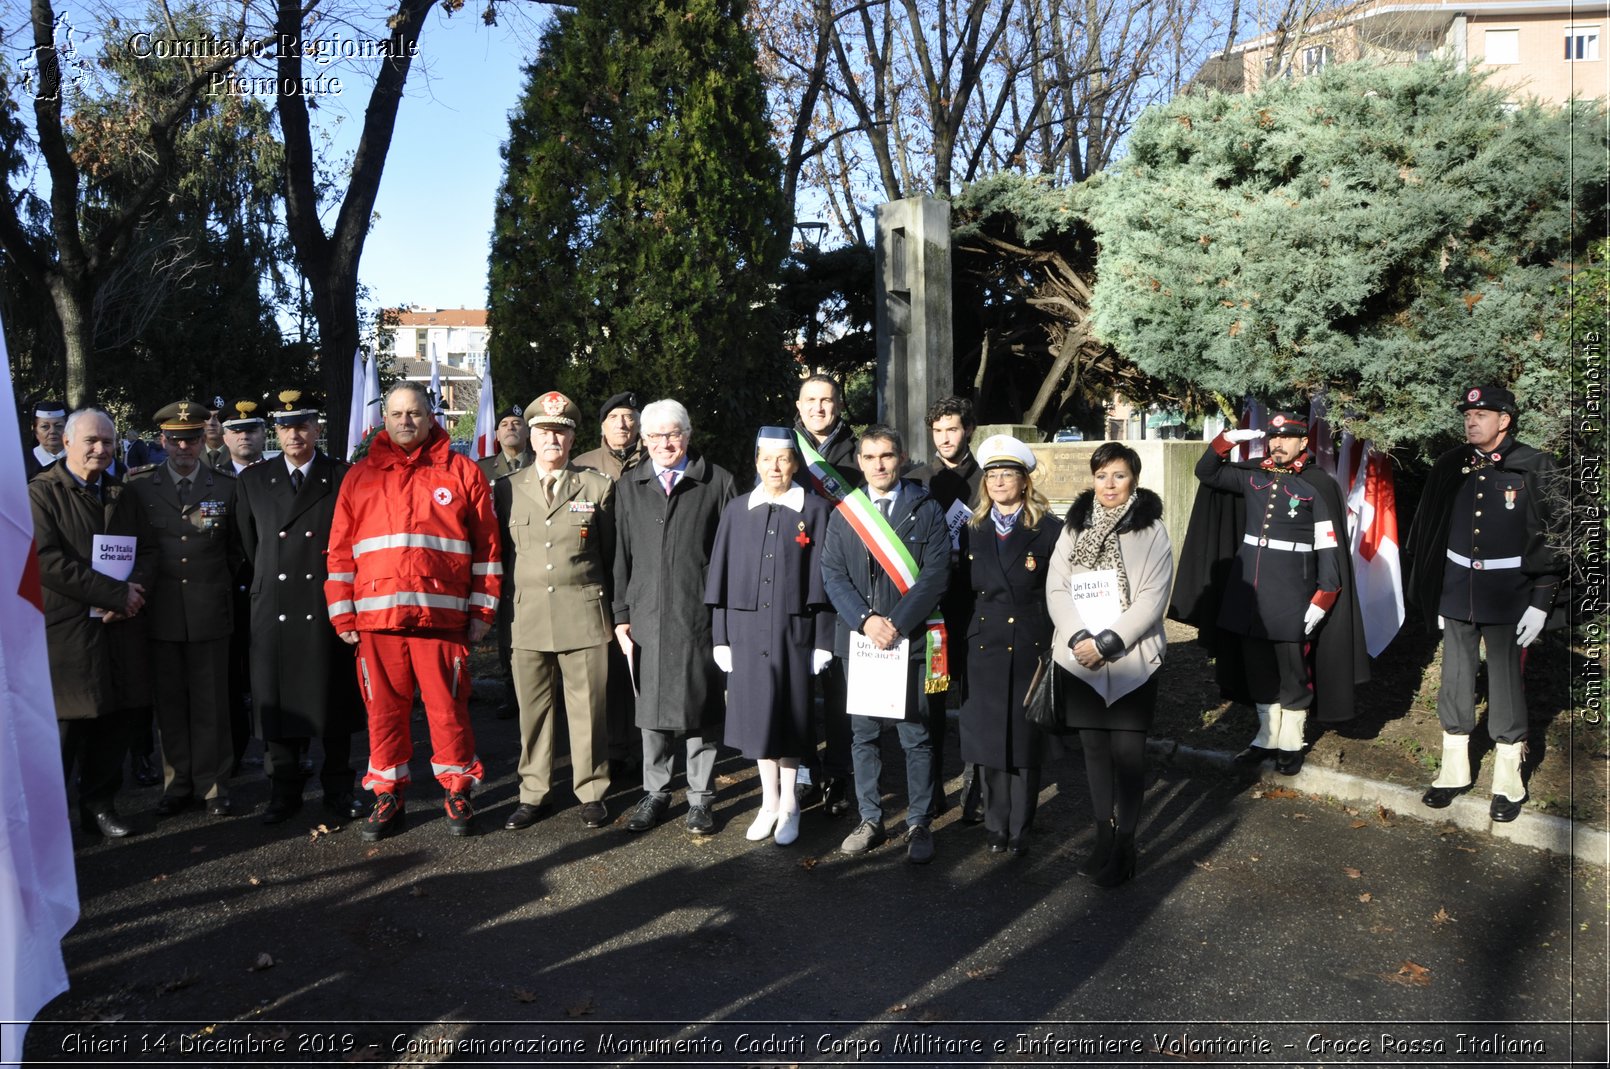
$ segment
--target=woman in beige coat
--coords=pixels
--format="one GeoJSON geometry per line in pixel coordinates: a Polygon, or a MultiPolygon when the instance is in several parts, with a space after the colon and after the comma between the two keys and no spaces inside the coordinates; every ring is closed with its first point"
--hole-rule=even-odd
{"type": "Polygon", "coordinates": [[[1096,486],[1074,501],[1052,558],[1047,585],[1048,607],[1056,629],[1052,644],[1057,664],[1070,674],[1063,681],[1065,724],[1080,731],[1096,822],[1095,847],[1080,869],[1101,886],[1116,886],[1132,877],[1135,866],[1135,834],[1142,799],[1145,741],[1155,706],[1157,676],[1165,652],[1164,618],[1173,580],[1172,554],[1158,495],[1137,487],[1141,466],[1137,453],[1120,442],[1098,446],[1090,458],[1096,486]]]}

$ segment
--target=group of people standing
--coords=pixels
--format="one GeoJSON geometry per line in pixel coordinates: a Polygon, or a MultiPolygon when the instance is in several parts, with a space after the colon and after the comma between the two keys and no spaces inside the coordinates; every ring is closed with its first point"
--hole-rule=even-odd
{"type": "MultiPolygon", "coordinates": [[[[263,823],[286,821],[302,806],[308,740],[322,740],[324,804],[376,841],[404,829],[415,691],[424,705],[449,833],[475,831],[474,789],[486,777],[469,716],[469,648],[495,631],[519,718],[519,799],[502,827],[523,832],[550,812],[557,717],[566,718],[573,789],[586,827],[611,825],[610,788],[630,756],[641,761],[643,792],[623,826],[644,833],[667,816],[677,764],[685,769],[688,832],[715,833],[715,758],[722,742],[756,762],[761,796],[745,837],[786,847],[800,835],[800,809],[818,793],[828,816],[858,811],[842,852],[864,854],[888,840],[881,743],[892,726],[905,762],[904,852],[913,864],[933,859],[932,821],[949,807],[941,772],[946,717],[959,715],[963,821],[982,821],[988,851],[1015,857],[1028,851],[1050,736],[1078,735],[1096,821],[1081,871],[1108,887],[1134,876],[1146,753],[1171,613],[1214,633],[1221,683],[1256,707],[1260,729],[1241,759],[1299,771],[1310,709],[1331,720],[1351,716],[1353,688],[1367,678],[1339,491],[1312,463],[1305,418],[1281,412],[1264,431],[1229,431],[1210,443],[1195,472],[1202,486],[1175,584],[1175,553],[1135,449],[1110,441],[1091,452],[1092,484],[1059,520],[1034,482],[1036,456],[1021,440],[994,434],[974,449],[970,403],[945,397],[927,412],[934,460],[913,469],[901,433],[882,424],[851,432],[834,381],[818,374],[801,383],[794,424],[758,430],[752,490],[697,452],[687,409],[669,398],[642,407],[623,392],[600,408],[601,448],[572,458],[582,411],[557,390],[500,414],[498,454],[476,463],[454,451],[422,386],[400,382],[384,399],[384,427],[355,466],[318,452],[318,408],[300,390],[281,391],[260,416],[244,402],[223,425],[274,422],[280,456],[240,465],[201,459],[208,407],[179,401],[156,415],[169,460],[121,481],[106,472],[117,441],[110,417],[92,408],[65,417],[63,457],[31,483],[65,763],[79,762],[82,824],[114,837],[130,830],[113,805],[134,708],[155,701],[162,735],[164,816],[203,800],[213,815],[229,815],[227,784],[239,734],[229,729],[230,636],[244,574],[251,732],[263,741],[271,792],[263,823]],[[1030,684],[1051,672],[1060,699],[1053,725],[1028,719],[1030,684]],[[357,797],[348,765],[353,732],[367,727],[370,759],[357,797]],[[1236,449],[1261,438],[1265,456],[1236,460],[1236,449]]],[[[1545,536],[1552,507],[1548,458],[1513,441],[1514,397],[1499,387],[1465,393],[1467,444],[1440,461],[1411,533],[1411,591],[1434,601],[1450,647],[1439,707],[1447,731],[1443,770],[1424,801],[1438,807],[1468,788],[1475,643],[1487,642],[1499,760],[1493,819],[1512,819],[1525,793],[1508,747],[1524,748],[1524,699],[1512,650],[1534,642],[1555,606],[1562,561],[1545,536]]]]}

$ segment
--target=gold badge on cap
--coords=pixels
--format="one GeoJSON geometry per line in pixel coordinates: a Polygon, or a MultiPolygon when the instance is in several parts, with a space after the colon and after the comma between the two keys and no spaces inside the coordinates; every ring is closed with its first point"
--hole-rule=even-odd
{"type": "Polygon", "coordinates": [[[180,422],[191,422],[191,417],[189,409],[189,402],[181,402],[178,407],[178,410],[175,418],[180,422]]]}
{"type": "Polygon", "coordinates": [[[300,400],[302,396],[301,390],[289,389],[278,392],[277,398],[285,405],[285,411],[293,411],[296,402],[300,400]]]}
{"type": "Polygon", "coordinates": [[[563,396],[556,391],[552,391],[543,397],[541,402],[544,413],[549,416],[558,417],[564,415],[566,405],[563,396]]]}
{"type": "Polygon", "coordinates": [[[236,410],[240,419],[250,419],[258,406],[255,402],[247,400],[242,400],[235,403],[236,410]]]}

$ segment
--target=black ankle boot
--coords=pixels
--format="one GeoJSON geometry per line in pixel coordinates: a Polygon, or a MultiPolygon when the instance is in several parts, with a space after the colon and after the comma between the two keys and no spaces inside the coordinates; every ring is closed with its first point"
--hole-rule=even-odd
{"type": "Polygon", "coordinates": [[[1102,887],[1115,887],[1133,878],[1136,865],[1135,835],[1132,831],[1128,833],[1116,833],[1111,854],[1105,866],[1092,877],[1092,883],[1102,887]]]}
{"type": "Polygon", "coordinates": [[[1114,826],[1110,819],[1097,822],[1094,845],[1091,851],[1080,863],[1077,871],[1082,875],[1093,876],[1103,870],[1112,855],[1115,835],[1114,826]]]}

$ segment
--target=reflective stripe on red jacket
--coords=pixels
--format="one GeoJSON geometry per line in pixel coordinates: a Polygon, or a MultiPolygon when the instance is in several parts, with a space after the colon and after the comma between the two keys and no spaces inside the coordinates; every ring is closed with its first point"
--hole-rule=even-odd
{"type": "Polygon", "coordinates": [[[368,455],[351,469],[342,484],[331,529],[325,592],[331,624],[336,631],[464,630],[472,616],[494,624],[501,584],[499,531],[487,480],[472,460],[451,451],[449,436],[439,427],[433,427],[423,446],[405,454],[384,431],[374,437],[368,455]]]}

